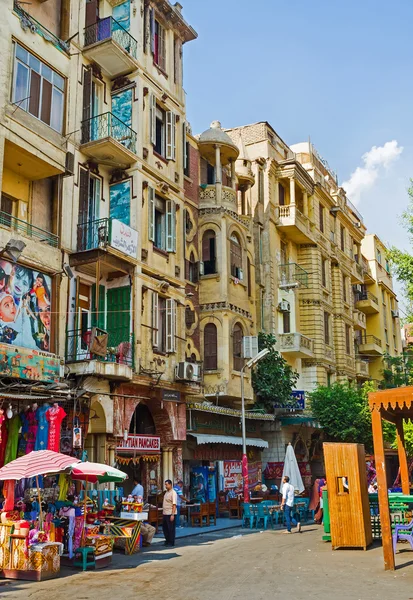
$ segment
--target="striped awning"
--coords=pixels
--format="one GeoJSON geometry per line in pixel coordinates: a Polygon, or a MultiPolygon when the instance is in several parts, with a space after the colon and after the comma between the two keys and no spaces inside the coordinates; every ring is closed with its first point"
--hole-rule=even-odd
{"type": "MultiPolygon", "coordinates": [[[[187,432],[189,436],[190,435],[196,439],[198,445],[214,443],[221,443],[237,445],[242,446],[242,438],[233,436],[225,436],[209,434],[200,434],[187,432]]],[[[246,438],[246,446],[252,446],[260,448],[268,448],[268,442],[260,438],[246,438]]]]}

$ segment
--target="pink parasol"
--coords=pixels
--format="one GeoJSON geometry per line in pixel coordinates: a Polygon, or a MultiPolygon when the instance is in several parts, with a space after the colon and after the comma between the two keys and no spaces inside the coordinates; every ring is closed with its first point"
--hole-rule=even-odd
{"type": "Polygon", "coordinates": [[[17,480],[55,473],[59,473],[80,462],[77,458],[48,450],[41,450],[31,452],[10,462],[0,469],[0,481],[9,480],[17,480]]]}

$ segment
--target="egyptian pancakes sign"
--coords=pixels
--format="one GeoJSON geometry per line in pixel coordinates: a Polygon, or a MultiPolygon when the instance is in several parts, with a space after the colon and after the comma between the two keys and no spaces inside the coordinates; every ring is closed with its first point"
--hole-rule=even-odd
{"type": "Polygon", "coordinates": [[[160,437],[154,436],[145,436],[133,434],[129,434],[126,440],[122,438],[118,440],[118,444],[116,448],[117,452],[136,452],[144,454],[156,454],[160,453],[160,437]]]}

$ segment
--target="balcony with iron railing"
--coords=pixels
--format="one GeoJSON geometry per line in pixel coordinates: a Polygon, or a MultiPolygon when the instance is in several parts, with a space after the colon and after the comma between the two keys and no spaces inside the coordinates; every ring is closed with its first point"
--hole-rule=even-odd
{"type": "Polygon", "coordinates": [[[276,216],[278,229],[285,233],[287,237],[296,243],[310,243],[314,241],[310,222],[308,217],[301,213],[296,204],[289,204],[287,205],[281,205],[276,207],[276,216]]]}
{"type": "Polygon", "coordinates": [[[105,75],[111,78],[118,77],[132,72],[138,68],[137,55],[138,57],[138,47],[137,40],[118,22],[110,16],[99,20],[95,23],[85,28],[84,33],[84,42],[83,53],[85,57],[99,65],[105,75]]]}
{"type": "Polygon", "coordinates": [[[314,344],[313,340],[297,332],[292,333],[284,333],[279,335],[277,343],[279,351],[284,354],[288,354],[295,357],[308,358],[314,356],[314,344]]]}
{"type": "Polygon", "coordinates": [[[115,219],[107,218],[102,218],[78,224],[77,231],[77,252],[84,252],[98,250],[106,250],[113,253],[113,250],[118,256],[120,252],[125,259],[137,259],[137,247],[138,235],[137,231],[115,219]]]}
{"type": "Polygon", "coordinates": [[[357,336],[355,341],[356,349],[356,353],[360,354],[364,354],[378,356],[382,355],[383,353],[382,343],[380,339],[373,335],[369,334],[370,335],[363,335],[357,336]]]}
{"type": "Polygon", "coordinates": [[[379,313],[379,303],[378,299],[375,295],[368,291],[359,291],[354,293],[354,297],[355,307],[366,314],[370,314],[379,313]]]}
{"type": "Polygon", "coordinates": [[[81,126],[81,151],[86,155],[92,158],[95,162],[120,166],[126,167],[133,163],[137,160],[136,152],[137,138],[136,132],[109,111],[100,115],[82,121],[81,126]]]}
{"type": "Polygon", "coordinates": [[[70,364],[70,373],[87,375],[91,374],[119,380],[130,380],[133,374],[134,362],[134,338],[133,333],[127,333],[122,329],[108,331],[98,328],[90,328],[85,330],[79,329],[66,331],[66,362],[70,364]]]}
{"type": "Polygon", "coordinates": [[[59,244],[59,237],[56,235],[41,228],[31,224],[23,220],[17,218],[3,211],[0,211],[0,226],[8,229],[26,238],[29,238],[35,241],[44,243],[55,248],[57,248],[59,244]]]}
{"type": "Polygon", "coordinates": [[[308,288],[308,272],[296,263],[287,263],[279,266],[279,289],[286,289],[303,287],[308,288]]]}

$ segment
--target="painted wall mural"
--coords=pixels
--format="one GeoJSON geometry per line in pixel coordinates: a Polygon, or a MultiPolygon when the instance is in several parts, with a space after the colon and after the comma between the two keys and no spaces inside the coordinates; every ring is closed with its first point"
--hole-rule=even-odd
{"type": "Polygon", "coordinates": [[[130,88],[112,96],[112,114],[129,127],[133,126],[132,125],[132,89],[130,88]]]}
{"type": "Polygon", "coordinates": [[[131,193],[131,180],[127,178],[127,180],[114,184],[110,186],[110,218],[120,221],[126,225],[130,225],[130,215],[131,193]]]}
{"type": "Polygon", "coordinates": [[[119,5],[114,7],[112,13],[113,19],[115,19],[125,30],[130,31],[130,0],[126,0],[126,1],[119,5]]]}
{"type": "Polygon", "coordinates": [[[24,348],[39,349],[46,352],[50,350],[51,304],[51,277],[42,273],[1,259],[0,264],[0,344],[11,344],[24,348]]]}

